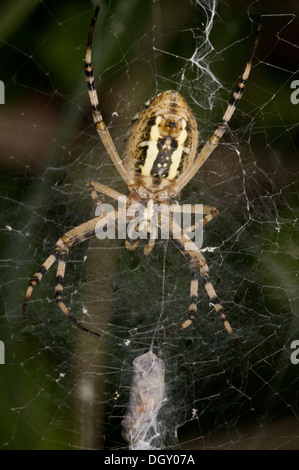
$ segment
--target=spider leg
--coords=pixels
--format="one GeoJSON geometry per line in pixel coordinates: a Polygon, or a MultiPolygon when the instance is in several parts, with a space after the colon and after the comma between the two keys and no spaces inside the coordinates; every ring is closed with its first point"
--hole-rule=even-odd
{"type": "Polygon", "coordinates": [[[135,241],[130,239],[128,235],[127,234],[126,242],[125,240],[125,245],[126,249],[130,251],[134,251],[139,245],[141,241],[140,239],[135,240],[135,241]]]}
{"type": "MultiPolygon", "coordinates": [[[[101,202],[98,196],[98,193],[104,194],[110,197],[119,201],[123,200],[124,202],[127,200],[125,195],[113,189],[94,180],[92,180],[88,183],[87,188],[93,200],[96,207],[98,207],[101,203],[101,202]]],[[[131,251],[135,250],[140,243],[140,239],[134,240],[130,239],[129,235],[126,232],[126,238],[125,245],[126,249],[131,251]]],[[[117,224],[116,227],[118,229],[117,224]]]]}
{"type": "Polygon", "coordinates": [[[122,161],[120,158],[110,134],[110,133],[103,120],[99,105],[99,102],[96,89],[94,83],[94,79],[93,68],[91,62],[91,53],[93,33],[99,10],[99,6],[97,6],[95,10],[93,18],[90,25],[88,37],[84,68],[87,87],[92,108],[93,118],[96,129],[106,150],[120,175],[130,189],[134,190],[135,186],[133,180],[129,174],[122,161]]]}
{"type": "Polygon", "coordinates": [[[70,321],[79,329],[89,334],[98,337],[102,336],[100,334],[86,328],[78,322],[68,309],[63,301],[63,282],[65,273],[67,257],[69,250],[66,244],[62,249],[59,256],[56,276],[55,293],[55,299],[57,304],[70,321]]]}
{"type": "Polygon", "coordinates": [[[58,258],[61,250],[60,239],[56,245],[50,256],[44,262],[41,267],[34,275],[30,280],[25,297],[22,308],[23,315],[26,317],[27,315],[27,305],[31,297],[33,290],[42,279],[43,277],[48,271],[58,258]]]}
{"type": "Polygon", "coordinates": [[[126,200],[126,196],[123,194],[113,189],[94,180],[92,180],[87,184],[87,188],[94,202],[96,207],[102,202],[99,200],[98,193],[106,195],[111,198],[117,200],[126,200]]]}
{"type": "MultiPolygon", "coordinates": [[[[128,200],[126,196],[113,189],[94,180],[92,180],[88,183],[87,188],[93,200],[96,207],[98,207],[101,203],[98,196],[98,193],[104,194],[120,202],[127,204],[128,200]]],[[[132,240],[126,232],[126,239],[125,244],[125,248],[131,251],[135,250],[140,243],[141,239],[132,240]]],[[[116,230],[118,227],[116,223],[116,230]]]]}
{"type": "MultiPolygon", "coordinates": [[[[213,219],[218,216],[219,212],[219,211],[216,207],[207,205],[203,205],[202,207],[203,209],[202,213],[206,215],[198,222],[184,229],[184,233],[186,234],[192,232],[193,232],[198,229],[200,225],[204,226],[213,219]]],[[[197,212],[197,208],[196,205],[177,205],[179,206],[174,205],[173,207],[169,206],[171,212],[173,213],[177,212],[182,213],[186,213],[186,208],[191,210],[187,212],[193,214],[197,212]]]]}
{"type": "Polygon", "coordinates": [[[257,29],[255,40],[249,60],[246,65],[245,69],[242,76],[222,118],[216,130],[203,147],[190,167],[176,182],[173,188],[174,191],[177,195],[193,177],[215,149],[218,146],[219,142],[228,126],[228,124],[235,111],[236,107],[242,96],[251,70],[253,58],[258,44],[258,41],[261,28],[261,23],[259,23],[257,29]]]}
{"type": "Polygon", "coordinates": [[[201,279],[211,303],[222,322],[227,332],[232,338],[237,346],[246,357],[247,354],[243,347],[234,335],[232,328],[227,318],[227,316],[218,298],[214,288],[210,280],[209,271],[205,258],[200,251],[187,235],[180,230],[173,218],[170,227],[174,227],[172,234],[172,240],[190,265],[191,274],[190,293],[190,297],[188,319],[180,325],[174,330],[166,333],[170,335],[188,327],[196,319],[197,313],[198,289],[198,280],[201,279]],[[182,235],[178,236],[179,230],[182,235]]]}
{"type": "Polygon", "coordinates": [[[55,297],[57,304],[70,321],[79,329],[88,333],[94,336],[100,337],[101,335],[86,328],[81,325],[70,312],[63,301],[63,281],[65,272],[67,256],[69,249],[91,238],[96,235],[96,231],[102,228],[109,223],[114,223],[118,215],[116,210],[114,214],[110,213],[97,217],[86,222],[81,225],[76,227],[65,234],[58,240],[52,253],[46,260],[41,267],[30,280],[23,305],[23,315],[26,316],[27,305],[31,297],[34,287],[41,281],[43,276],[47,273],[56,260],[58,261],[57,273],[56,274],[55,297]]]}

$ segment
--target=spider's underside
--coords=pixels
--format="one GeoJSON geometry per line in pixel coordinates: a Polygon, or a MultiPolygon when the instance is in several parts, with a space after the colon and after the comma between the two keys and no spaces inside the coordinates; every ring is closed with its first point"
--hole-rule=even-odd
{"type": "MultiPolygon", "coordinates": [[[[145,207],[142,224],[147,228],[150,237],[144,245],[144,253],[149,254],[153,248],[156,239],[151,234],[151,220],[153,203],[169,211],[166,219],[163,211],[159,212],[158,226],[161,230],[166,223],[169,227],[169,237],[175,244],[190,265],[191,277],[188,319],[177,328],[166,334],[172,334],[187,327],[195,320],[197,311],[198,281],[202,281],[210,301],[229,334],[245,355],[243,347],[235,337],[226,315],[210,280],[208,267],[205,259],[188,234],[194,227],[184,231],[178,226],[172,214],[172,201],[196,173],[212,152],[216,148],[241,97],[251,69],[252,60],[258,41],[258,34],[249,60],[235,92],[216,130],[197,155],[198,133],[195,119],[189,106],[181,95],[173,90],[166,91],[146,102],[131,122],[124,145],[123,158],[119,156],[108,129],[103,121],[95,88],[93,70],[91,63],[91,48],[93,32],[99,9],[97,6],[89,30],[85,66],[86,81],[92,107],[93,117],[97,131],[113,163],[129,189],[125,207],[115,212],[116,220],[112,221],[117,225],[117,220],[122,217],[132,204],[139,203],[145,207]]],[[[100,335],[82,326],[73,316],[63,301],[63,282],[69,249],[94,236],[97,228],[111,223],[111,215],[108,213],[90,220],[64,234],[57,242],[52,253],[29,282],[23,307],[24,314],[26,314],[26,307],[34,288],[54,263],[58,260],[55,291],[55,298],[60,308],[78,328],[96,336],[100,335]]],[[[109,187],[95,181],[89,181],[88,189],[96,206],[100,205],[98,192],[115,200],[124,195],[109,187]]],[[[202,222],[203,226],[218,215],[218,210],[211,206],[203,206],[204,215],[202,222]]],[[[126,248],[133,250],[139,245],[140,239],[134,241],[127,235],[126,248]]]]}

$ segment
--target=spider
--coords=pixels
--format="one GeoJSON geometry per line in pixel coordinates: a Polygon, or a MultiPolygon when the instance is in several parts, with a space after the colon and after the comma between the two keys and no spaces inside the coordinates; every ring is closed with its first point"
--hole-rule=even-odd
{"type": "MultiPolygon", "coordinates": [[[[150,234],[150,230],[153,204],[157,204],[160,208],[168,208],[170,213],[166,221],[161,210],[159,214],[158,224],[160,231],[165,223],[169,224],[169,236],[189,264],[191,272],[190,297],[188,318],[175,329],[166,333],[170,335],[191,325],[197,315],[198,281],[202,281],[210,301],[228,333],[242,352],[246,354],[243,347],[235,336],[210,279],[208,266],[202,253],[194,244],[187,232],[178,227],[172,212],[171,202],[194,176],[217,146],[224,133],[242,95],[251,69],[253,57],[258,43],[259,25],[251,54],[239,83],[216,130],[197,155],[198,135],[195,117],[186,101],[177,91],[171,90],[163,92],[146,102],[132,120],[124,143],[123,160],[119,156],[109,131],[103,120],[95,87],[93,69],[91,63],[91,52],[93,33],[99,10],[97,6],[90,24],[84,68],[95,127],[109,156],[129,190],[125,206],[116,211],[115,227],[127,209],[135,203],[142,204],[145,210],[142,222],[150,236],[148,241],[144,245],[144,252],[147,256],[153,249],[155,238],[150,234]],[[178,230],[179,236],[173,236],[175,230],[178,230]]],[[[77,328],[97,337],[101,335],[86,328],[77,321],[63,301],[63,283],[69,249],[84,241],[94,237],[98,226],[104,227],[111,222],[111,215],[105,213],[86,222],[70,230],[59,239],[50,255],[30,280],[23,306],[23,312],[26,316],[26,308],[34,288],[54,263],[58,261],[55,290],[55,298],[58,305],[63,312],[74,324],[77,328]]],[[[93,180],[87,186],[96,208],[101,205],[98,194],[103,194],[115,200],[125,196],[112,188],[93,180]]],[[[203,227],[218,215],[216,207],[204,205],[202,223],[203,227]]],[[[133,250],[140,244],[140,239],[133,240],[127,234],[126,249],[133,250]]]]}

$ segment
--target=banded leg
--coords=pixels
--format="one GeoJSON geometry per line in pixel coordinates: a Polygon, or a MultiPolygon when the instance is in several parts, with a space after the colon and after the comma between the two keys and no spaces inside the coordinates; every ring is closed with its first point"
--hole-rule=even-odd
{"type": "Polygon", "coordinates": [[[257,47],[261,28],[261,24],[259,23],[257,28],[256,37],[249,60],[246,65],[245,69],[242,76],[223,116],[216,130],[203,147],[190,168],[182,177],[177,180],[173,189],[177,195],[187,183],[192,179],[199,169],[218,145],[219,142],[228,126],[228,124],[235,111],[236,107],[242,96],[251,70],[253,58],[257,47]]]}
{"type": "MultiPolygon", "coordinates": [[[[98,207],[101,203],[98,196],[98,193],[104,194],[110,197],[119,201],[123,200],[125,204],[128,201],[125,195],[109,187],[97,182],[93,180],[88,183],[87,188],[93,200],[96,207],[98,207]]],[[[139,246],[141,239],[135,240],[130,239],[129,235],[126,233],[126,237],[125,246],[127,250],[133,251],[139,246]]],[[[118,231],[118,227],[116,224],[116,228],[118,231]]]]}
{"type": "Polygon", "coordinates": [[[120,175],[128,186],[134,190],[135,186],[132,179],[128,173],[119,156],[112,139],[110,133],[105,124],[100,110],[98,98],[94,83],[94,79],[93,68],[91,62],[91,52],[93,33],[99,10],[99,6],[97,6],[94,13],[94,16],[91,22],[89,30],[85,60],[85,64],[84,68],[87,87],[92,108],[93,118],[97,131],[111,159],[120,175]]]}
{"type": "Polygon", "coordinates": [[[134,240],[130,239],[129,235],[127,235],[126,238],[125,245],[126,249],[130,251],[134,251],[139,245],[141,241],[140,239],[134,240]]]}
{"type": "MultiPolygon", "coordinates": [[[[126,196],[113,189],[94,180],[92,180],[88,183],[87,188],[93,200],[96,207],[98,207],[101,203],[98,196],[98,193],[104,194],[114,199],[119,201],[117,202],[123,201],[124,204],[127,204],[128,200],[126,196]]],[[[140,243],[141,239],[132,240],[127,233],[126,238],[125,244],[126,248],[131,251],[135,250],[140,243]]],[[[116,224],[116,228],[118,231],[118,227],[116,224]]]]}
{"type": "MultiPolygon", "coordinates": [[[[104,194],[116,200],[119,202],[123,201],[124,204],[127,204],[129,201],[126,196],[111,188],[96,181],[93,180],[88,183],[87,188],[97,208],[101,203],[98,196],[98,193],[104,194]]],[[[131,251],[135,250],[140,243],[141,239],[132,240],[126,232],[126,239],[125,244],[125,248],[131,251]]],[[[118,231],[118,227],[116,223],[116,228],[118,231]]]]}
{"type": "Polygon", "coordinates": [[[99,200],[98,193],[106,195],[111,198],[117,200],[121,200],[126,201],[126,196],[113,189],[94,180],[92,180],[87,184],[87,188],[93,200],[96,207],[101,204],[101,201],[99,200]]]}
{"type": "Polygon", "coordinates": [[[26,316],[27,305],[30,299],[34,289],[55,262],[57,259],[58,263],[56,277],[55,294],[55,298],[58,305],[63,312],[68,318],[77,328],[99,338],[101,335],[86,328],[81,325],[70,312],[63,301],[63,283],[65,272],[67,256],[69,249],[91,238],[96,235],[96,230],[102,228],[109,223],[115,223],[114,215],[117,219],[117,211],[115,214],[109,213],[103,216],[97,217],[69,231],[58,240],[52,253],[30,280],[23,305],[23,315],[26,316]]]}
{"type": "MultiPolygon", "coordinates": [[[[194,232],[199,226],[200,225],[204,226],[213,219],[218,216],[219,212],[217,208],[213,206],[203,205],[203,214],[204,216],[201,221],[196,223],[185,229],[184,228],[184,233],[186,234],[190,232],[194,232]]],[[[178,212],[181,213],[185,213],[182,211],[186,211],[186,205],[182,206],[180,204],[176,210],[176,206],[173,207],[169,206],[171,210],[172,213],[178,212]]],[[[190,205],[190,211],[192,214],[196,213],[196,206],[194,205],[190,205]]]]}
{"type": "Polygon", "coordinates": [[[67,257],[69,250],[66,244],[64,249],[63,248],[59,256],[56,277],[55,292],[54,296],[57,304],[70,321],[79,329],[93,336],[100,337],[102,336],[100,334],[88,329],[79,323],[66,306],[63,300],[63,282],[65,274],[66,265],[67,257]]]}
{"type": "Polygon", "coordinates": [[[198,280],[201,278],[210,301],[228,333],[232,338],[237,346],[246,357],[247,354],[243,347],[235,337],[233,331],[222,306],[218,298],[214,288],[210,280],[209,271],[205,258],[185,233],[181,231],[181,238],[172,238],[172,240],[190,265],[191,272],[190,295],[190,301],[189,306],[188,319],[174,330],[167,333],[169,336],[179,331],[188,327],[196,319],[198,295],[198,280]],[[185,248],[188,242],[188,250],[185,248]],[[189,248],[193,246],[193,250],[189,248]]]}
{"type": "Polygon", "coordinates": [[[22,308],[23,315],[26,317],[27,315],[27,305],[31,297],[33,290],[42,279],[43,277],[48,271],[58,258],[60,254],[61,250],[61,240],[58,241],[52,253],[51,254],[42,265],[40,269],[36,272],[29,282],[22,308]]]}

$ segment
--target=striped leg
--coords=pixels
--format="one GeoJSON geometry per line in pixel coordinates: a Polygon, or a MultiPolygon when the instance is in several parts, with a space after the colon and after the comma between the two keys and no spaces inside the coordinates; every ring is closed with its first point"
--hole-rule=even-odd
{"type": "Polygon", "coordinates": [[[48,257],[41,267],[34,275],[30,280],[29,283],[22,308],[23,315],[26,317],[27,315],[27,305],[31,297],[33,290],[41,280],[42,278],[48,271],[58,258],[60,254],[61,250],[61,240],[59,240],[50,256],[48,257]]]}
{"type": "Polygon", "coordinates": [[[251,70],[253,58],[258,44],[258,41],[261,28],[261,24],[259,23],[256,34],[255,40],[249,61],[247,63],[243,74],[239,82],[231,100],[215,132],[206,143],[194,161],[192,166],[182,177],[178,179],[173,188],[173,189],[177,195],[187,183],[192,179],[199,169],[218,145],[219,142],[224,133],[241,97],[243,93],[251,70]]]}
{"type": "MultiPolygon", "coordinates": [[[[129,199],[124,195],[113,189],[94,180],[92,180],[88,183],[87,188],[93,200],[96,207],[98,207],[101,203],[98,196],[98,192],[104,194],[116,200],[121,201],[126,205],[129,199]]],[[[136,249],[139,245],[141,240],[140,239],[134,240],[130,239],[129,235],[126,232],[126,239],[125,243],[126,249],[132,251],[136,249]]],[[[116,229],[118,230],[117,224],[116,229]]]]}
{"type": "Polygon", "coordinates": [[[113,189],[94,180],[92,180],[88,183],[87,188],[93,200],[96,207],[101,204],[100,199],[99,201],[98,193],[106,195],[111,198],[117,200],[126,202],[126,196],[113,189]]]}
{"type": "Polygon", "coordinates": [[[56,275],[55,294],[55,299],[58,305],[62,311],[67,317],[78,329],[96,337],[100,337],[101,335],[86,328],[79,323],[76,319],[70,312],[63,301],[63,282],[65,273],[67,257],[69,249],[65,244],[65,248],[62,249],[59,257],[57,271],[56,275]]]}
{"type": "Polygon", "coordinates": [[[100,337],[100,335],[82,326],[75,318],[70,312],[65,305],[63,301],[63,297],[62,293],[63,289],[62,285],[64,277],[66,264],[67,254],[69,250],[68,246],[60,239],[55,246],[55,248],[49,258],[45,261],[40,269],[36,272],[34,276],[29,282],[29,286],[27,290],[22,310],[23,310],[23,315],[27,317],[27,305],[31,297],[34,287],[40,282],[42,278],[52,266],[57,259],[58,263],[56,278],[55,293],[55,298],[58,305],[66,316],[72,321],[77,328],[90,334],[95,336],[100,337]]]}
{"type": "MultiPolygon", "coordinates": [[[[203,214],[205,214],[201,221],[194,224],[185,229],[184,230],[185,235],[186,234],[194,231],[199,228],[200,225],[204,226],[209,222],[219,215],[219,212],[217,208],[213,206],[203,205],[203,214]]],[[[175,213],[176,211],[183,214],[186,209],[186,204],[185,206],[179,205],[180,206],[175,206],[173,207],[169,206],[172,213],[175,213]]],[[[196,206],[194,205],[190,205],[190,211],[193,215],[196,211],[196,206]]]]}
{"type": "Polygon", "coordinates": [[[26,316],[27,305],[31,297],[34,288],[39,283],[55,262],[57,259],[58,263],[56,277],[55,294],[55,298],[58,305],[63,312],[74,325],[81,330],[95,336],[100,337],[100,334],[92,331],[84,327],[77,321],[63,302],[63,281],[65,272],[67,256],[69,249],[91,238],[96,235],[96,230],[99,230],[109,223],[115,223],[115,219],[117,216],[117,212],[97,217],[69,231],[58,240],[52,253],[46,260],[41,267],[30,280],[23,305],[23,315],[26,316]]]}
{"type": "MultiPolygon", "coordinates": [[[[191,273],[190,296],[188,319],[174,330],[167,333],[169,336],[179,331],[188,327],[196,318],[197,312],[198,290],[198,280],[201,279],[211,303],[222,322],[227,332],[232,338],[237,346],[246,357],[247,354],[243,347],[235,337],[233,331],[222,306],[218,298],[209,276],[209,269],[207,264],[205,258],[195,245],[185,233],[181,231],[181,238],[172,238],[172,240],[190,265],[191,273]],[[188,251],[185,247],[188,242],[188,251]]],[[[178,233],[179,227],[175,226],[175,222],[173,222],[175,229],[174,233],[178,233]]]]}
{"type": "MultiPolygon", "coordinates": [[[[121,201],[126,205],[129,199],[124,195],[113,189],[94,180],[92,180],[88,183],[87,188],[97,208],[101,203],[101,202],[98,196],[98,193],[104,194],[116,200],[121,201]]],[[[130,239],[129,235],[126,232],[126,239],[125,243],[126,249],[132,251],[136,249],[139,245],[141,240],[140,239],[134,240],[130,239]]],[[[118,229],[117,224],[115,229],[118,229]]]]}
{"type": "Polygon", "coordinates": [[[99,10],[99,6],[97,6],[95,10],[94,16],[91,22],[88,37],[84,68],[87,87],[92,107],[93,119],[98,133],[111,159],[119,173],[127,185],[134,190],[135,186],[132,179],[128,173],[119,156],[112,139],[110,133],[105,124],[99,107],[99,103],[97,94],[94,83],[94,79],[93,68],[91,62],[91,52],[93,33],[99,10]]]}

